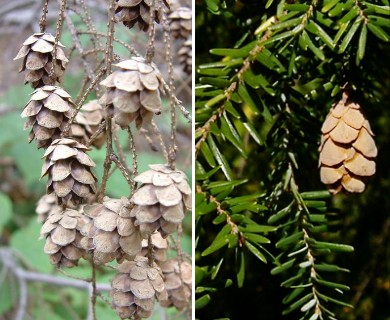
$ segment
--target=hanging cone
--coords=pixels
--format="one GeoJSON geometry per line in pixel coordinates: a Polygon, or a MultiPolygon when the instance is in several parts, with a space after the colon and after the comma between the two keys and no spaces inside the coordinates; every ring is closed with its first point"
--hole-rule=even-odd
{"type": "Polygon", "coordinates": [[[63,50],[62,47],[64,47],[59,41],[55,50],[56,61],[55,59],[53,80],[49,78],[52,68],[54,51],[55,37],[48,33],[35,33],[26,40],[14,60],[23,59],[19,71],[20,72],[26,71],[25,83],[30,83],[34,89],[46,85],[51,85],[55,82],[62,82],[63,73],[68,62],[63,50]]]}
{"type": "Polygon", "coordinates": [[[107,88],[107,92],[100,98],[99,103],[109,106],[109,112],[113,113],[115,122],[123,128],[126,128],[134,120],[138,129],[143,125],[150,125],[154,115],[161,114],[161,104],[160,91],[162,87],[162,77],[156,66],[147,64],[143,58],[135,57],[130,59],[116,64],[119,70],[115,71],[104,80],[100,84],[107,88]]]}
{"type": "Polygon", "coordinates": [[[179,7],[170,13],[168,17],[170,25],[170,30],[173,38],[177,39],[181,38],[186,39],[191,35],[192,27],[192,12],[190,8],[184,7],[179,7]]]}
{"type": "Polygon", "coordinates": [[[175,258],[159,263],[159,265],[163,273],[164,279],[164,284],[168,294],[168,299],[164,301],[160,301],[160,304],[165,307],[175,306],[177,309],[182,310],[187,307],[190,307],[191,292],[192,284],[192,268],[191,264],[185,261],[181,262],[176,258],[175,258]]]}
{"type": "Polygon", "coordinates": [[[192,40],[190,39],[186,41],[182,44],[182,45],[178,52],[178,56],[179,62],[182,66],[183,67],[183,71],[189,75],[191,75],[192,71],[192,40]]]}
{"type": "Polygon", "coordinates": [[[135,24],[138,24],[139,29],[146,32],[149,30],[149,26],[154,22],[151,19],[151,11],[154,2],[154,21],[157,23],[161,23],[163,14],[163,3],[167,8],[169,4],[165,1],[158,0],[154,1],[148,0],[116,0],[116,6],[115,13],[116,21],[122,23],[129,28],[133,28],[135,24]]]}
{"type": "Polygon", "coordinates": [[[42,170],[41,178],[48,174],[48,180],[46,185],[47,193],[53,193],[56,195],[58,204],[70,207],[74,207],[82,203],[88,203],[96,191],[95,183],[97,179],[92,171],[95,164],[85,153],[88,148],[74,140],[67,138],[55,140],[46,151],[44,155],[45,161],[42,170]]]}
{"type": "Polygon", "coordinates": [[[365,179],[375,173],[376,167],[374,159],[377,155],[377,150],[371,129],[369,124],[362,113],[359,104],[347,101],[348,97],[344,92],[343,99],[331,108],[322,126],[322,133],[319,162],[321,181],[328,186],[330,191],[335,194],[344,189],[350,192],[359,193],[365,191],[365,179]]]}
{"type": "Polygon", "coordinates": [[[80,231],[88,221],[88,217],[81,215],[78,211],[71,209],[67,209],[63,211],[51,213],[41,229],[41,238],[46,238],[46,243],[44,248],[44,252],[49,255],[51,263],[60,267],[72,267],[77,265],[80,258],[86,257],[86,253],[83,249],[80,244],[82,237],[80,231]]]}
{"type": "Polygon", "coordinates": [[[114,277],[111,283],[112,288],[110,295],[112,298],[112,305],[121,319],[134,317],[134,319],[149,318],[152,313],[156,299],[159,301],[166,300],[168,296],[164,286],[164,282],[160,268],[154,262],[153,266],[150,266],[146,257],[137,256],[133,261],[125,261],[118,266],[118,272],[114,277]]]}
{"type": "Polygon", "coordinates": [[[36,140],[38,148],[47,148],[54,140],[59,138],[72,114],[74,104],[69,94],[61,88],[56,86],[49,86],[47,85],[35,90],[32,94],[30,100],[22,112],[21,117],[26,118],[25,129],[32,127],[29,136],[29,142],[36,140]]]}
{"type": "Polygon", "coordinates": [[[136,255],[140,253],[142,248],[142,238],[137,227],[133,224],[133,218],[130,218],[130,203],[128,199],[124,197],[120,199],[113,199],[105,197],[102,204],[98,203],[90,205],[86,205],[83,210],[85,215],[91,218],[90,224],[85,225],[82,231],[84,238],[82,244],[85,249],[93,252],[94,260],[96,264],[100,265],[114,260],[121,261],[125,258],[129,260],[134,259],[136,255]]]}
{"type": "Polygon", "coordinates": [[[53,213],[57,213],[61,211],[62,211],[62,209],[57,203],[57,199],[55,193],[50,193],[52,194],[46,194],[41,197],[38,202],[36,208],[37,218],[38,222],[44,223],[47,219],[50,214],[53,213]]]}
{"type": "Polygon", "coordinates": [[[137,176],[134,180],[143,183],[133,195],[130,200],[134,205],[130,215],[135,218],[135,225],[139,225],[141,234],[146,238],[156,231],[160,232],[163,238],[165,238],[176,230],[178,225],[182,222],[186,209],[191,209],[191,190],[185,174],[181,171],[171,169],[165,165],[159,164],[154,164],[149,166],[151,169],[137,176]]]}

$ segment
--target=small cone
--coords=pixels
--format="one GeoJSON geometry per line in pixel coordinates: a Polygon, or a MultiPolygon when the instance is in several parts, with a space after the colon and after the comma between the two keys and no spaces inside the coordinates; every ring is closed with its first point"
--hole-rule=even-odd
{"type": "Polygon", "coordinates": [[[348,96],[344,92],[343,99],[330,109],[321,129],[322,133],[319,162],[321,181],[329,187],[330,192],[335,194],[339,192],[343,189],[353,193],[362,193],[365,189],[365,178],[371,176],[375,173],[376,169],[374,158],[377,156],[377,150],[371,129],[368,122],[365,118],[360,109],[360,105],[348,101],[348,96]]]}
{"type": "Polygon", "coordinates": [[[131,122],[135,122],[138,129],[143,125],[150,125],[154,115],[160,114],[162,106],[161,104],[160,91],[162,87],[162,76],[154,64],[147,64],[143,58],[135,57],[116,64],[119,70],[115,71],[99,84],[107,88],[107,92],[100,98],[99,103],[109,106],[109,112],[112,112],[116,123],[123,128],[126,128],[131,122]]]}
{"type": "Polygon", "coordinates": [[[85,152],[89,149],[82,144],[72,139],[66,138],[62,138],[54,141],[46,151],[44,155],[45,161],[42,170],[41,178],[48,174],[48,179],[46,187],[48,193],[53,193],[56,195],[58,204],[63,206],[74,207],[80,204],[89,202],[95,193],[96,189],[95,184],[97,180],[92,170],[95,164],[85,152]]]}
{"type": "Polygon", "coordinates": [[[112,289],[110,293],[112,300],[112,305],[121,319],[133,317],[137,319],[150,317],[154,307],[155,299],[159,300],[167,297],[167,293],[165,289],[162,274],[160,268],[154,262],[153,266],[150,266],[146,257],[137,256],[133,261],[125,261],[118,266],[118,272],[114,277],[111,283],[112,289]]]}
{"type": "Polygon", "coordinates": [[[137,227],[134,225],[133,220],[130,216],[130,203],[128,199],[124,197],[120,199],[113,199],[105,197],[102,204],[98,203],[87,205],[83,209],[86,216],[91,218],[90,223],[85,226],[82,232],[85,237],[83,247],[87,250],[93,251],[95,263],[99,265],[110,262],[115,259],[120,262],[125,258],[129,260],[134,259],[136,255],[140,253],[142,248],[142,238],[137,227]]]}
{"type": "Polygon", "coordinates": [[[131,216],[135,218],[135,225],[139,226],[142,236],[146,238],[156,231],[160,232],[163,238],[165,238],[176,230],[178,225],[182,222],[186,209],[191,209],[191,190],[186,175],[181,171],[171,169],[165,165],[157,164],[148,166],[152,169],[137,176],[134,180],[142,184],[129,200],[135,205],[131,211],[131,216]]]}
{"type": "Polygon", "coordinates": [[[183,39],[187,39],[191,35],[192,25],[192,12],[190,8],[184,7],[179,7],[170,13],[168,17],[170,24],[170,29],[172,36],[176,39],[182,38],[183,39]]]}
{"type": "Polygon", "coordinates": [[[191,75],[192,71],[192,40],[190,39],[186,41],[185,41],[182,45],[178,52],[179,63],[183,66],[183,71],[189,75],[191,75]]]}
{"type": "Polygon", "coordinates": [[[190,306],[192,282],[192,268],[191,264],[185,261],[181,262],[176,258],[159,263],[164,276],[164,284],[166,289],[168,293],[168,299],[161,301],[160,299],[160,304],[165,307],[175,306],[178,310],[182,310],[190,306]]]}
{"type": "Polygon", "coordinates": [[[62,82],[62,77],[68,61],[62,48],[63,46],[59,41],[55,50],[54,49],[55,37],[48,33],[35,33],[26,40],[14,60],[23,59],[19,71],[21,72],[26,71],[25,82],[31,84],[33,88],[41,87],[47,85],[51,85],[57,82],[62,82]],[[50,74],[53,64],[54,51],[55,51],[55,58],[54,73],[52,78],[50,78],[50,74]]]}
{"type": "Polygon", "coordinates": [[[88,221],[88,217],[81,215],[78,211],[71,209],[66,209],[63,211],[51,212],[41,229],[41,238],[46,238],[46,243],[44,248],[44,252],[49,255],[51,263],[60,267],[72,267],[77,265],[80,258],[84,257],[85,258],[87,254],[80,245],[80,241],[82,237],[80,231],[88,221]]]}
{"type": "Polygon", "coordinates": [[[37,205],[36,209],[37,217],[38,222],[44,223],[47,219],[50,214],[53,213],[57,213],[63,210],[61,208],[57,203],[57,199],[54,193],[50,193],[52,194],[46,194],[41,197],[38,202],[37,205]]]}
{"type": "Polygon", "coordinates": [[[72,114],[74,106],[71,96],[60,87],[46,85],[35,90],[32,94],[30,100],[22,112],[21,117],[26,118],[25,129],[32,127],[29,136],[29,142],[36,140],[38,148],[47,148],[54,140],[59,138],[72,114]]]}
{"type": "Polygon", "coordinates": [[[129,28],[133,28],[137,23],[140,30],[147,32],[149,30],[149,26],[154,22],[151,19],[151,12],[154,2],[154,21],[157,23],[161,23],[163,14],[163,4],[168,7],[168,2],[159,0],[154,1],[146,0],[116,0],[116,4],[115,15],[117,22],[121,22],[129,28]]]}

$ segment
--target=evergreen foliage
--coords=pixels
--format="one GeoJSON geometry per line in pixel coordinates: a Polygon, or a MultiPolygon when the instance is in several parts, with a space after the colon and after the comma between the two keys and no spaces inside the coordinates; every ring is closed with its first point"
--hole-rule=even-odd
{"type": "Polygon", "coordinates": [[[390,9],[388,0],[368,1],[353,0],[305,1],[229,1],[207,0],[196,7],[196,60],[197,66],[195,142],[196,216],[196,314],[198,319],[224,318],[239,319],[244,311],[254,314],[256,319],[384,319],[390,316],[385,300],[390,298],[390,253],[386,246],[390,240],[389,201],[385,198],[389,191],[388,159],[390,118],[388,105],[390,77],[389,67],[390,9]],[[331,107],[341,100],[343,93],[347,93],[351,101],[359,104],[372,126],[379,151],[376,176],[368,180],[368,187],[364,194],[338,194],[333,196],[320,181],[318,165],[321,126],[331,107]]]}

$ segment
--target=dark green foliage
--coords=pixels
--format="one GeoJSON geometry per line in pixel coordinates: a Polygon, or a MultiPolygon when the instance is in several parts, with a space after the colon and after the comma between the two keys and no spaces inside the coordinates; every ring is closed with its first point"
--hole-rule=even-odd
{"type": "Polygon", "coordinates": [[[196,313],[198,319],[230,318],[239,320],[245,311],[256,315],[256,319],[386,319],[390,314],[380,295],[390,299],[389,281],[390,277],[389,228],[390,224],[388,195],[390,182],[388,169],[389,141],[388,128],[390,121],[388,104],[390,79],[389,62],[390,7],[388,1],[302,1],[298,3],[285,1],[211,1],[199,2],[197,7],[196,76],[196,167],[196,313]],[[341,99],[341,93],[347,90],[352,101],[359,103],[371,124],[379,150],[376,176],[368,181],[369,187],[363,195],[344,194],[331,195],[319,181],[318,150],[322,123],[331,106],[341,99]],[[377,248],[370,237],[377,232],[377,248]],[[205,30],[213,30],[208,37],[205,30]],[[377,202],[384,203],[380,210],[377,202]]]}

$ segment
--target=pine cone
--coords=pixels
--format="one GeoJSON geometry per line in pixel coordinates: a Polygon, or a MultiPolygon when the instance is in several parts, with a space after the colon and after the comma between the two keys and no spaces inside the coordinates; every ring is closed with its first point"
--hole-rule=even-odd
{"type": "Polygon", "coordinates": [[[103,95],[99,101],[103,105],[109,105],[109,112],[113,113],[116,123],[123,128],[127,127],[134,120],[138,129],[144,124],[150,124],[154,114],[161,114],[161,101],[159,88],[162,84],[161,79],[162,77],[156,66],[147,64],[143,58],[134,57],[115,65],[121,69],[114,72],[101,82],[102,85],[108,88],[107,92],[103,95]]]}
{"type": "Polygon", "coordinates": [[[158,164],[148,166],[152,169],[137,176],[134,180],[143,184],[139,188],[133,195],[130,201],[136,205],[131,211],[131,216],[136,218],[135,225],[140,225],[140,231],[144,238],[158,230],[164,238],[174,232],[183,219],[186,208],[191,208],[191,190],[185,174],[181,171],[177,170],[173,170],[164,165],[158,164]]]}
{"type": "Polygon", "coordinates": [[[96,264],[104,264],[116,259],[120,261],[124,258],[131,260],[141,251],[141,247],[142,238],[130,217],[130,203],[128,199],[124,197],[120,199],[111,199],[105,196],[103,204],[98,204],[88,205],[84,207],[84,213],[91,218],[90,223],[85,226],[82,232],[85,237],[82,242],[83,246],[86,250],[92,250],[94,254],[94,260],[96,264]]]}
{"type": "Polygon", "coordinates": [[[321,129],[322,133],[319,162],[321,181],[329,187],[330,192],[336,194],[343,188],[350,192],[363,192],[365,188],[364,178],[374,175],[376,168],[374,159],[377,155],[377,150],[371,129],[369,123],[361,112],[359,104],[351,102],[347,102],[347,97],[345,93],[342,99],[336,106],[332,107],[325,120],[321,129]]]}
{"type": "Polygon", "coordinates": [[[88,220],[88,218],[82,215],[77,211],[72,209],[67,209],[63,211],[51,213],[41,229],[41,238],[46,238],[46,243],[44,248],[44,252],[49,255],[51,263],[58,266],[68,267],[72,267],[77,265],[80,258],[82,257],[86,257],[86,253],[82,248],[80,244],[82,237],[80,230],[88,220]]]}
{"type": "MultiPolygon", "coordinates": [[[[137,23],[140,30],[147,32],[149,30],[149,26],[152,24],[151,17],[151,8],[153,5],[154,0],[115,0],[117,1],[115,13],[117,22],[121,22],[129,28],[133,28],[133,26],[137,23]]],[[[156,0],[155,3],[154,21],[157,23],[161,23],[163,12],[162,1],[156,0]]],[[[166,6],[168,7],[167,1],[163,1],[166,6]]]]}
{"type": "Polygon", "coordinates": [[[192,70],[192,40],[190,39],[186,41],[182,44],[182,45],[178,52],[179,62],[182,66],[185,73],[186,73],[191,76],[192,70]]]}
{"type": "Polygon", "coordinates": [[[36,89],[31,96],[30,100],[24,109],[21,115],[24,118],[28,117],[24,127],[26,129],[32,127],[29,136],[29,142],[36,139],[38,148],[47,148],[55,139],[59,138],[72,114],[72,110],[74,105],[69,94],[59,87],[53,86],[43,86],[43,87],[36,89]]]}
{"type": "Polygon", "coordinates": [[[186,39],[190,36],[192,28],[192,10],[186,7],[179,7],[170,13],[168,17],[170,21],[170,30],[173,37],[173,38],[177,39],[181,38],[186,39]]]}
{"type": "Polygon", "coordinates": [[[54,193],[50,193],[52,194],[46,194],[41,197],[38,202],[37,205],[36,209],[37,217],[38,222],[44,223],[47,219],[49,215],[53,213],[57,213],[62,211],[62,209],[57,203],[57,199],[54,193]]]}
{"type": "Polygon", "coordinates": [[[148,258],[137,256],[134,261],[126,261],[118,266],[118,272],[114,277],[111,284],[112,288],[110,294],[113,300],[112,302],[113,306],[120,318],[124,319],[134,317],[134,319],[147,318],[151,316],[154,307],[155,299],[160,300],[167,300],[167,293],[165,289],[161,271],[155,263],[152,267],[148,265],[148,258]]]}
{"type": "Polygon", "coordinates": [[[48,174],[48,180],[46,185],[47,193],[55,193],[59,205],[71,207],[75,207],[76,205],[90,201],[96,191],[95,183],[97,180],[91,169],[96,165],[85,152],[88,148],[74,140],[67,138],[55,140],[47,149],[44,155],[45,161],[42,170],[41,178],[48,174]]]}
{"type": "Polygon", "coordinates": [[[68,62],[63,50],[61,47],[64,47],[59,41],[55,51],[56,60],[55,63],[53,81],[49,77],[52,67],[52,65],[54,50],[55,37],[48,33],[35,33],[26,40],[14,60],[17,60],[23,58],[23,61],[20,67],[19,72],[27,71],[25,78],[25,84],[30,83],[34,89],[35,88],[53,84],[55,81],[60,82],[62,81],[63,73],[68,62]]]}
{"type": "MultiPolygon", "coordinates": [[[[151,235],[151,239],[153,247],[154,259],[154,260],[158,262],[163,261],[167,258],[164,257],[168,247],[168,241],[162,237],[160,233],[156,232],[151,235]]],[[[145,256],[145,258],[148,254],[148,239],[143,239],[142,242],[142,250],[140,254],[139,255],[141,256],[145,256]]]]}
{"type": "MultiPolygon", "coordinates": [[[[103,110],[102,106],[98,102],[98,100],[92,100],[86,104],[82,106],[81,110],[77,114],[75,120],[72,124],[71,131],[72,131],[72,135],[79,143],[87,144],[92,135],[95,133],[99,126],[104,120],[103,110]]],[[[106,140],[106,136],[105,132],[101,132],[92,142],[92,145],[99,149],[102,147],[106,140]]]]}
{"type": "Polygon", "coordinates": [[[168,293],[168,299],[160,302],[163,307],[167,307],[174,306],[180,310],[184,309],[185,307],[189,307],[189,302],[191,297],[192,279],[192,268],[191,264],[185,261],[180,263],[178,259],[174,258],[160,263],[159,264],[163,273],[165,287],[168,293]]]}

